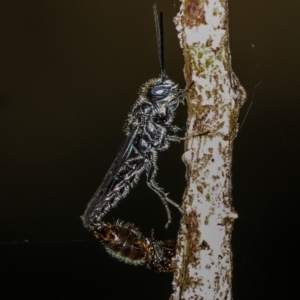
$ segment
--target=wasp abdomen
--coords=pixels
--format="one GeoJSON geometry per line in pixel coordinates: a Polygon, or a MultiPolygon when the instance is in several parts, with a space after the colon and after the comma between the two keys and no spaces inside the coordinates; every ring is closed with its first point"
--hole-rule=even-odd
{"type": "Polygon", "coordinates": [[[98,223],[93,223],[90,227],[94,234],[105,247],[108,253],[119,260],[129,264],[140,265],[157,272],[172,272],[171,260],[175,253],[175,242],[170,240],[164,241],[157,241],[143,236],[139,229],[131,223],[125,223],[121,221],[118,221],[114,224],[106,223],[102,222],[98,223]]]}
{"type": "Polygon", "coordinates": [[[105,247],[108,252],[113,256],[124,262],[136,265],[142,265],[145,263],[145,259],[146,255],[145,250],[146,242],[141,235],[138,229],[133,224],[129,223],[124,223],[119,221],[115,224],[111,224],[102,222],[94,224],[91,227],[95,236],[96,236],[105,247]]]}

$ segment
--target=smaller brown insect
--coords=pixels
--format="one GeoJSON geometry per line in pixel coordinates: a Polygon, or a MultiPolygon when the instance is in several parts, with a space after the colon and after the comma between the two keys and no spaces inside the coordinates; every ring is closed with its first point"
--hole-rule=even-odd
{"type": "Polygon", "coordinates": [[[159,241],[154,240],[153,236],[150,238],[144,237],[138,228],[131,223],[126,223],[119,220],[113,224],[103,222],[97,223],[92,223],[89,228],[104,246],[109,254],[119,260],[132,265],[140,265],[156,272],[171,272],[173,271],[171,259],[175,254],[175,243],[173,240],[159,241]]]}

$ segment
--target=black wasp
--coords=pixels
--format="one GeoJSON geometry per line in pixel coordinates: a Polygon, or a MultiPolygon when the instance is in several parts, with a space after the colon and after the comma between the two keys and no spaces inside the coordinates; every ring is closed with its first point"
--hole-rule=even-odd
{"type": "Polygon", "coordinates": [[[158,49],[160,66],[161,72],[159,78],[152,79],[146,82],[140,89],[139,96],[131,111],[128,116],[124,129],[127,137],[119,152],[99,187],[88,204],[82,219],[85,227],[88,227],[95,222],[99,223],[107,212],[118,203],[118,201],[126,197],[132,187],[136,185],[142,173],[145,172],[147,176],[147,184],[161,199],[166,209],[168,217],[166,228],[171,221],[171,214],[168,206],[168,202],[175,206],[181,211],[180,206],[167,197],[167,194],[158,185],[155,180],[157,169],[157,153],[168,149],[170,142],[174,141],[178,142],[183,139],[174,134],[180,130],[180,128],[171,124],[175,115],[175,111],[180,103],[184,103],[184,98],[187,92],[179,88],[180,87],[165,75],[164,59],[163,26],[163,15],[161,11],[159,21],[155,4],[154,6],[154,15],[158,49]]]}

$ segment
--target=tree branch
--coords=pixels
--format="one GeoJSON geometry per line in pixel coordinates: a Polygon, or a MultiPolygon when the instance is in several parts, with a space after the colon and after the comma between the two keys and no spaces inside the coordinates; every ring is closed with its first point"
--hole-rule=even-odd
{"type": "Polygon", "coordinates": [[[231,171],[233,142],[238,130],[238,117],[240,109],[246,99],[246,93],[232,69],[229,45],[228,14],[228,1],[223,0],[182,0],[180,11],[175,18],[176,27],[185,59],[184,73],[188,87],[194,81],[189,91],[188,102],[187,138],[183,158],[187,168],[186,176],[188,185],[184,195],[183,208],[185,214],[182,219],[180,232],[178,237],[173,284],[174,292],[170,299],[200,299],[205,300],[218,299],[227,300],[232,299],[231,289],[232,261],[231,244],[230,244],[233,222],[237,215],[232,207],[231,188],[231,171]]]}

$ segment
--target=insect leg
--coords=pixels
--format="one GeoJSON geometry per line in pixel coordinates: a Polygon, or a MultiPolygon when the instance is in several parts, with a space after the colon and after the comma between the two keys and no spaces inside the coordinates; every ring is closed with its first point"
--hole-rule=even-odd
{"type": "Polygon", "coordinates": [[[108,195],[107,198],[114,198],[115,195],[121,195],[118,197],[122,198],[125,198],[129,192],[129,189],[135,185],[139,179],[139,178],[141,174],[144,170],[144,159],[142,156],[138,156],[127,160],[121,168],[117,175],[115,177],[115,183],[111,191],[108,195]]]}
{"type": "Polygon", "coordinates": [[[167,135],[165,138],[165,140],[170,141],[181,142],[179,141],[186,140],[186,137],[180,137],[175,135],[171,136],[173,135],[167,135]]]}
{"type": "Polygon", "coordinates": [[[161,189],[155,181],[155,179],[157,170],[156,161],[156,152],[153,150],[151,158],[148,162],[149,164],[148,168],[146,169],[147,175],[147,185],[159,196],[163,203],[165,207],[167,213],[168,221],[165,225],[166,229],[171,222],[171,213],[168,204],[169,203],[176,207],[183,215],[183,212],[180,206],[176,203],[167,197],[168,193],[165,193],[162,188],[161,189]]]}
{"type": "Polygon", "coordinates": [[[136,184],[145,168],[145,160],[143,156],[138,156],[127,160],[120,169],[118,173],[114,177],[114,181],[110,188],[111,191],[105,197],[101,204],[95,211],[96,216],[95,219],[99,222],[108,211],[112,208],[116,206],[119,201],[127,196],[131,188],[136,184]]]}
{"type": "Polygon", "coordinates": [[[166,125],[165,128],[166,126],[167,130],[175,133],[179,131],[185,131],[186,129],[178,127],[179,126],[173,125],[166,125]]]}

